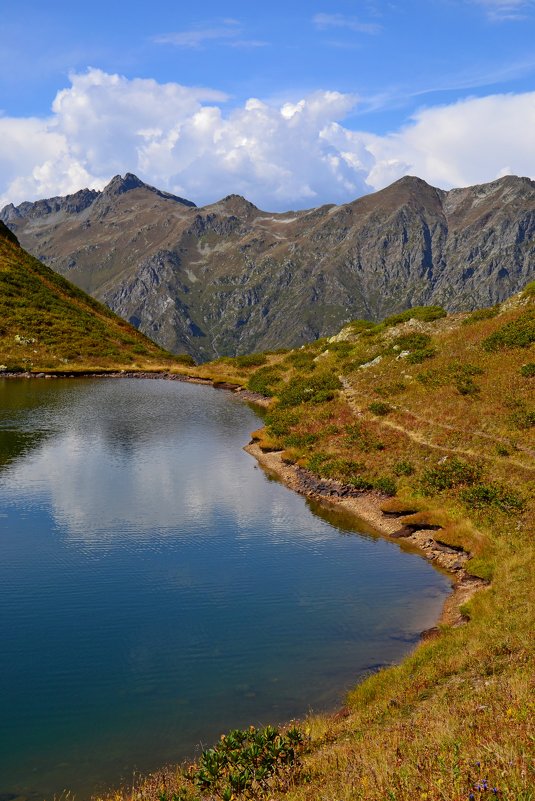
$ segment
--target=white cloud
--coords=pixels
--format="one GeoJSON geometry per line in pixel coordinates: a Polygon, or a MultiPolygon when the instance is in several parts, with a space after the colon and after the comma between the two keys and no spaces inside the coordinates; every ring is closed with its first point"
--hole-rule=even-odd
{"type": "Polygon", "coordinates": [[[364,23],[355,17],[351,17],[338,13],[331,14],[325,13],[317,13],[313,18],[313,23],[318,29],[323,30],[334,28],[344,28],[351,31],[360,33],[375,34],[381,30],[381,26],[376,23],[364,23]]]}
{"type": "Polygon", "coordinates": [[[0,205],[73,192],[84,186],[100,188],[116,173],[135,172],[145,181],[204,204],[236,191],[269,211],[306,207],[328,202],[346,202],[370,190],[381,188],[405,174],[415,174],[434,184],[445,188],[489,181],[509,172],[535,177],[535,154],[531,137],[535,126],[535,92],[472,98],[446,106],[421,109],[402,129],[383,136],[344,127],[344,120],[358,105],[357,96],[321,90],[291,103],[269,103],[253,98],[234,110],[224,111],[225,95],[217,91],[143,79],[131,80],[90,68],[85,74],[71,76],[71,86],[57,93],[48,119],[0,117],[0,205]]]}
{"type": "Polygon", "coordinates": [[[517,20],[525,18],[525,13],[534,6],[533,0],[471,0],[471,2],[483,7],[487,12],[490,19],[494,21],[517,20]]]}
{"type": "Polygon", "coordinates": [[[153,42],[157,44],[170,45],[186,48],[200,48],[210,42],[235,47],[260,47],[268,44],[263,41],[248,39],[243,37],[243,31],[239,21],[232,19],[224,19],[222,24],[210,27],[195,28],[184,31],[166,33],[153,38],[153,42]]]}

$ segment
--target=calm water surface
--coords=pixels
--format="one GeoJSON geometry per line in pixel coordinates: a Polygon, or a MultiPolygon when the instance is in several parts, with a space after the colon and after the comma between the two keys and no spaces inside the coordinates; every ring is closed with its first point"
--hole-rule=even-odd
{"type": "Polygon", "coordinates": [[[402,552],[395,545],[357,532],[310,506],[304,499],[268,478],[241,449],[260,419],[233,395],[179,382],[98,379],[60,381],[0,381],[0,792],[40,799],[71,787],[84,798],[101,788],[131,779],[135,770],[147,771],[190,755],[230,727],[281,721],[341,703],[344,692],[365,672],[400,659],[414,644],[420,631],[436,621],[450,583],[418,556],[402,552]]]}

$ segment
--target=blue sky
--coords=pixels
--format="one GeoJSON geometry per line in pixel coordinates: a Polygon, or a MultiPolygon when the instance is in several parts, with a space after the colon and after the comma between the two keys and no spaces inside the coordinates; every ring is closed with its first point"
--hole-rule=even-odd
{"type": "Polygon", "coordinates": [[[535,3],[531,0],[361,0],[276,0],[264,5],[246,2],[125,2],[80,4],[30,1],[21,6],[3,4],[0,20],[0,130],[11,151],[0,156],[0,200],[22,199],[74,190],[78,180],[98,187],[110,177],[109,171],[130,171],[205,203],[231,191],[239,191],[274,208],[341,201],[388,183],[408,170],[445,187],[494,179],[510,170],[535,177],[535,156],[527,134],[535,129],[535,3]],[[183,87],[182,95],[166,102],[165,85],[183,87]],[[217,152],[210,182],[210,143],[217,152]],[[478,136],[485,140],[482,153],[475,148],[478,136]],[[443,132],[457,119],[446,143],[443,132]],[[319,178],[308,181],[317,161],[319,178]],[[265,105],[248,109],[252,97],[265,105]],[[463,155],[461,142],[474,140],[463,155]],[[110,86],[111,76],[118,76],[121,85],[110,86]],[[92,140],[82,134],[84,125],[91,130],[92,140]],[[304,152],[301,164],[296,139],[304,152]],[[87,105],[93,110],[87,127],[87,105]],[[451,150],[451,175],[446,167],[451,150]]]}

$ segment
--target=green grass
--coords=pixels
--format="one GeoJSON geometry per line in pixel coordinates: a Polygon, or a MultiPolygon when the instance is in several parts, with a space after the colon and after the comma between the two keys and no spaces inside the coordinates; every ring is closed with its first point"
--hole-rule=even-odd
{"type": "Polygon", "coordinates": [[[192,363],[190,357],[173,357],[102,305],[22,250],[17,243],[0,232],[0,361],[4,371],[77,371],[103,369],[171,369],[177,365],[192,363]]]}

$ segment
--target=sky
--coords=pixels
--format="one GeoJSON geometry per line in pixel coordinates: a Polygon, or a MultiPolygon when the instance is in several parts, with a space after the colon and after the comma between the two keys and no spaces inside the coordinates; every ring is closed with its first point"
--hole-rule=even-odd
{"type": "Polygon", "coordinates": [[[378,190],[409,173],[444,189],[492,181],[509,173],[535,178],[535,0],[271,0],[267,4],[238,0],[131,2],[94,0],[84,3],[27,0],[23,5],[0,1],[0,205],[70,193],[84,187],[100,189],[115,175],[132,172],[148,183],[205,205],[232,193],[242,194],[263,209],[277,211],[348,202],[367,192],[378,190]]]}

